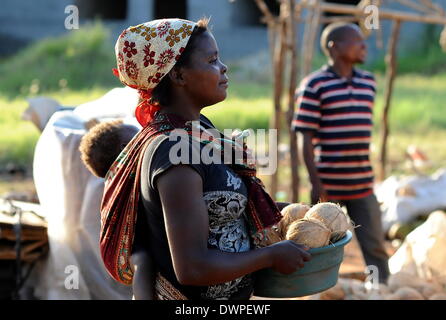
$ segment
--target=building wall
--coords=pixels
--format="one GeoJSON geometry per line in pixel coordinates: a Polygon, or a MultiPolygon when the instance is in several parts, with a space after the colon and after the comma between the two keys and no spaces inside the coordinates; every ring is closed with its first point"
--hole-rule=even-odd
{"type": "MultiPolygon", "coordinates": [[[[253,0],[237,0],[233,2],[226,0],[188,0],[188,19],[197,20],[204,16],[210,17],[212,30],[217,40],[223,58],[230,60],[267,50],[268,44],[266,26],[259,24],[253,24],[252,21],[257,19],[250,10],[246,9],[252,4],[253,0]],[[244,24],[243,19],[244,15],[249,15],[250,23],[244,24]]],[[[1,0],[0,15],[0,40],[3,44],[0,48],[0,55],[15,52],[25,44],[43,38],[59,35],[68,32],[63,25],[67,15],[64,11],[66,6],[84,0],[1,0]]],[[[154,0],[127,0],[128,9],[126,19],[120,20],[104,20],[105,24],[111,29],[113,42],[123,29],[131,25],[135,25],[154,18],[154,0]]],[[[404,23],[402,27],[400,50],[407,50],[420,43],[425,27],[422,23],[404,23]]],[[[383,39],[386,43],[390,30],[390,23],[383,22],[383,39]]],[[[375,47],[373,36],[368,42],[373,56],[379,55],[379,49],[375,47]]],[[[437,0],[436,2],[446,8],[446,0],[437,0]]],[[[392,9],[401,9],[401,5],[393,2],[392,9]]],[[[87,21],[80,19],[81,26],[87,21]]],[[[303,30],[302,24],[299,32],[303,30]]]]}

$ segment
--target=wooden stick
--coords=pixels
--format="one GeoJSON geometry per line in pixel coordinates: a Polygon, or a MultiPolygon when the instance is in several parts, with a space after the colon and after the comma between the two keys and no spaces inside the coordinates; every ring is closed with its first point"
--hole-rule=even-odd
{"type": "MultiPolygon", "coordinates": [[[[277,129],[277,146],[280,142],[281,116],[282,111],[281,102],[283,87],[283,75],[286,45],[286,27],[283,19],[279,19],[278,23],[276,23],[276,38],[274,50],[273,64],[274,72],[274,111],[271,118],[270,129],[277,129]]],[[[278,188],[278,167],[271,176],[271,184],[270,193],[273,199],[275,199],[278,188]]],[[[286,9],[284,3],[282,3],[280,9],[280,17],[284,16],[286,9]]],[[[276,153],[276,158],[278,159],[278,149],[270,151],[276,153]]]]}
{"type": "MultiPolygon", "coordinates": [[[[446,17],[437,14],[435,15],[422,15],[397,11],[388,9],[380,8],[379,13],[380,19],[398,20],[402,22],[406,21],[413,22],[420,22],[432,24],[439,24],[446,25],[446,17]]],[[[324,12],[328,12],[344,14],[358,15],[363,16],[367,16],[362,9],[356,6],[339,4],[326,3],[324,2],[321,6],[321,10],[324,12]]],[[[314,8],[315,4],[306,0],[302,0],[302,6],[309,8],[314,8]]]]}
{"type": "Polygon", "coordinates": [[[385,179],[386,175],[387,153],[387,141],[389,133],[388,115],[390,108],[391,99],[392,95],[394,80],[397,71],[396,58],[396,49],[400,31],[401,21],[397,20],[393,24],[391,37],[389,41],[387,54],[386,57],[386,84],[384,94],[384,105],[382,121],[383,126],[382,131],[381,146],[380,161],[380,165],[378,178],[381,182],[385,179]]]}
{"type": "Polygon", "coordinates": [[[439,13],[438,12],[442,15],[446,14],[445,13],[442,7],[441,7],[434,3],[430,0],[420,0],[420,2],[424,4],[427,8],[428,7],[432,9],[432,11],[439,13]]]}
{"type": "Polygon", "coordinates": [[[294,0],[288,0],[288,14],[287,29],[288,39],[290,46],[289,48],[290,52],[290,63],[291,65],[289,78],[288,97],[288,104],[287,123],[289,130],[290,157],[291,175],[291,188],[292,193],[291,198],[291,202],[295,203],[298,202],[299,196],[299,188],[300,182],[298,168],[299,170],[298,148],[298,144],[296,132],[291,129],[291,123],[293,118],[295,106],[295,93],[297,82],[298,65],[297,52],[297,41],[296,36],[297,30],[297,26],[294,6],[295,2],[294,0]]]}
{"type": "Polygon", "coordinates": [[[420,5],[409,0],[396,0],[397,2],[415,10],[424,13],[431,14],[436,13],[431,8],[424,6],[420,5]]]}
{"type": "Polygon", "coordinates": [[[265,3],[264,0],[254,0],[256,3],[258,7],[263,14],[268,24],[268,22],[270,23],[274,21],[275,19],[274,15],[271,12],[268,7],[265,3]]]}
{"type": "Polygon", "coordinates": [[[312,66],[312,62],[314,54],[315,43],[318,29],[320,24],[321,12],[321,0],[316,0],[316,4],[310,17],[311,21],[307,25],[309,31],[305,30],[306,38],[305,36],[305,41],[303,49],[303,55],[304,59],[303,64],[301,76],[300,78],[302,78],[308,74],[311,70],[312,66]]]}
{"type": "Polygon", "coordinates": [[[360,21],[358,20],[362,19],[354,16],[336,16],[332,17],[324,17],[320,19],[321,24],[328,24],[338,22],[350,22],[354,23],[360,21]]]}

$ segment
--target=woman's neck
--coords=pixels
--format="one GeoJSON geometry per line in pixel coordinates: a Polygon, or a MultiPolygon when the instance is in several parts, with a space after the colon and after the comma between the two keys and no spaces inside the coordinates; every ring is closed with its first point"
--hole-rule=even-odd
{"type": "Polygon", "coordinates": [[[163,108],[161,108],[160,113],[174,114],[181,117],[186,120],[195,120],[199,121],[200,117],[201,108],[199,108],[189,103],[174,103],[176,102],[172,103],[167,107],[163,108]]]}

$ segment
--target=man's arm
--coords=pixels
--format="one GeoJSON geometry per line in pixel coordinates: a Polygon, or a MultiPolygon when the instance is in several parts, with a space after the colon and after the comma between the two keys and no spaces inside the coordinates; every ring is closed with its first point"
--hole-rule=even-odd
{"type": "Polygon", "coordinates": [[[327,195],[325,190],[322,184],[315,164],[314,157],[314,146],[312,142],[314,135],[313,131],[306,131],[302,133],[303,137],[303,153],[304,161],[308,171],[311,184],[312,184],[311,199],[312,205],[320,201],[327,201],[327,195]]]}

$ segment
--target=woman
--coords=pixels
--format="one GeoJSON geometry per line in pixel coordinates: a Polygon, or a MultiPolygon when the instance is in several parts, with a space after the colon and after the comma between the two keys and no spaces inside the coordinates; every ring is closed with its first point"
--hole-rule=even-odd
{"type": "MultiPolygon", "coordinates": [[[[290,241],[283,241],[267,247],[254,249],[269,228],[281,219],[280,211],[255,178],[255,168],[246,163],[246,152],[244,156],[245,164],[209,163],[205,161],[174,163],[171,151],[179,142],[169,138],[175,129],[180,129],[187,133],[189,145],[179,153],[202,154],[203,149],[225,137],[212,138],[209,133],[216,129],[209,120],[200,114],[202,109],[225,99],[228,85],[227,68],[219,59],[218,48],[214,38],[207,28],[207,19],[196,22],[177,19],[154,20],[125,30],[116,43],[119,79],[125,84],[139,89],[143,101],[137,108],[135,115],[144,128],[126,147],[108,173],[102,208],[101,250],[106,267],[114,278],[124,283],[131,283],[133,274],[129,266],[128,258],[132,250],[137,208],[139,222],[145,221],[149,232],[136,234],[135,245],[148,247],[157,269],[156,292],[158,299],[249,299],[253,291],[252,272],[269,267],[286,274],[295,271],[311,258],[305,248],[290,241]],[[198,127],[201,134],[197,135],[192,126],[198,127]],[[194,141],[199,141],[198,149],[194,141]]],[[[239,146],[226,138],[221,155],[229,149],[240,150],[239,146]]]]}

